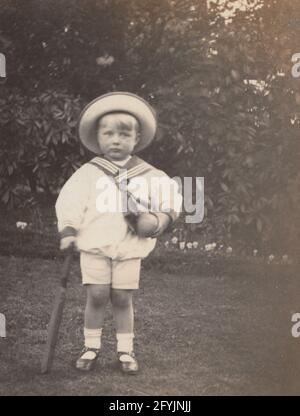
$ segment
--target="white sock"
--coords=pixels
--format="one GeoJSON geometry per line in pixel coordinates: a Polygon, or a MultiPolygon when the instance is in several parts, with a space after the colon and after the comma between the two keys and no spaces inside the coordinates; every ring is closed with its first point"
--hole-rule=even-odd
{"type": "Polygon", "coordinates": [[[94,329],[84,328],[84,332],[85,346],[89,348],[93,348],[100,349],[101,347],[101,342],[102,328],[98,329],[94,329]]]}
{"type": "MultiPolygon", "coordinates": [[[[100,329],[94,329],[84,328],[85,347],[99,349],[101,348],[101,342],[102,328],[100,329]]],[[[86,353],[82,356],[82,358],[87,359],[92,359],[95,357],[95,353],[91,351],[86,353]]]]}
{"type": "Polygon", "coordinates": [[[133,344],[134,334],[132,333],[118,333],[116,334],[117,342],[117,351],[120,352],[132,352],[133,350],[133,344]]]}

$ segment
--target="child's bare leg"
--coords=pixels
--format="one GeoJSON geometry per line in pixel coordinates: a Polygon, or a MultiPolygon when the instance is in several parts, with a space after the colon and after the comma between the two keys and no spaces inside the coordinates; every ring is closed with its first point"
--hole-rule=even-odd
{"type": "Polygon", "coordinates": [[[101,342],[102,328],[104,320],[105,309],[109,299],[110,293],[110,284],[105,285],[97,284],[87,284],[87,300],[85,312],[84,335],[85,344],[86,350],[85,348],[76,362],[76,368],[83,371],[90,371],[94,366],[101,347],[101,342]]]}
{"type": "Polygon", "coordinates": [[[117,289],[111,289],[111,297],[112,305],[116,326],[117,337],[118,345],[117,347],[118,351],[124,351],[129,352],[133,350],[133,339],[134,323],[133,300],[133,290],[117,289]]]}
{"type": "Polygon", "coordinates": [[[133,303],[133,290],[121,289],[111,289],[111,298],[113,310],[116,326],[117,333],[132,333],[134,328],[134,324],[133,303]]]}
{"type": "MultiPolygon", "coordinates": [[[[102,330],[104,319],[105,311],[110,295],[110,285],[90,284],[87,287],[87,300],[85,312],[84,335],[85,343],[85,347],[99,350],[101,347],[101,340],[102,330]]],[[[93,359],[94,355],[90,353],[84,354],[84,358],[88,358],[93,359]]]]}
{"type": "Polygon", "coordinates": [[[88,284],[87,287],[87,300],[85,312],[85,328],[94,329],[98,329],[102,328],[104,320],[105,311],[110,295],[110,284],[88,284]]]}

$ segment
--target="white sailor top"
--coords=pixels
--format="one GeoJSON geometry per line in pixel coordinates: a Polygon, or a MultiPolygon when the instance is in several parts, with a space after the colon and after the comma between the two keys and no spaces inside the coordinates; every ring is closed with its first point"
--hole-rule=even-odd
{"type": "Polygon", "coordinates": [[[58,222],[58,230],[62,237],[72,235],[76,236],[76,244],[80,251],[104,255],[115,260],[123,260],[131,258],[145,258],[155,248],[156,238],[143,238],[132,232],[124,216],[123,193],[120,185],[125,177],[128,191],[135,201],[137,209],[143,212],[147,210],[167,213],[173,221],[179,217],[182,205],[182,196],[179,191],[177,182],[169,177],[166,173],[152,166],[136,156],[132,156],[122,168],[103,157],[97,156],[89,162],[80,167],[67,181],[60,192],[55,206],[58,222]]]}

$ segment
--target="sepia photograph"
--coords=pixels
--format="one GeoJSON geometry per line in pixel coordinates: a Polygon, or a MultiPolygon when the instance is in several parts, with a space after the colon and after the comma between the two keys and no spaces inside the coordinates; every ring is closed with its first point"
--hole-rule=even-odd
{"type": "Polygon", "coordinates": [[[300,2],[293,0],[0,0],[0,396],[95,396],[111,399],[103,410],[141,413],[158,411],[192,413],[194,396],[300,396],[300,2]],[[150,407],[142,397],[153,397],[150,407]]]}

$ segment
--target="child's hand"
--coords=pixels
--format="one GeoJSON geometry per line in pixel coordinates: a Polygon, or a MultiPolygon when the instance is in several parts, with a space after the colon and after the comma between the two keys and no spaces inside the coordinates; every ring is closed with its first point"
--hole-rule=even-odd
{"type": "Polygon", "coordinates": [[[65,250],[69,248],[73,245],[75,246],[76,242],[76,237],[72,236],[68,236],[63,238],[62,238],[60,242],[60,250],[65,250]]]}

